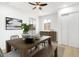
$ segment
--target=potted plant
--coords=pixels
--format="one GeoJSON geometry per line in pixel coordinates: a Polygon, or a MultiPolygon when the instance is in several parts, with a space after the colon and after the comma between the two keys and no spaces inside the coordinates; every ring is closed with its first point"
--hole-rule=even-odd
{"type": "Polygon", "coordinates": [[[25,38],[30,35],[28,33],[28,32],[30,28],[30,25],[26,24],[27,23],[22,23],[21,26],[21,28],[23,31],[22,37],[25,38]]]}
{"type": "Polygon", "coordinates": [[[29,31],[30,27],[30,25],[25,24],[27,23],[22,23],[21,25],[21,29],[23,29],[23,34],[25,34],[29,31]]]}
{"type": "Polygon", "coordinates": [[[23,29],[23,32],[22,36],[24,39],[26,43],[32,43],[33,42],[33,38],[29,35],[28,31],[30,30],[31,25],[29,24],[28,26],[26,23],[22,23],[21,25],[21,29],[23,29]]]}

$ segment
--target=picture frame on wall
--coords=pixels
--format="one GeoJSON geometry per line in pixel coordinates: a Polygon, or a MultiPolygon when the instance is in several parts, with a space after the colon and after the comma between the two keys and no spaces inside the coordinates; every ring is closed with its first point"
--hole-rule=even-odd
{"type": "Polygon", "coordinates": [[[22,20],[20,19],[8,17],[4,18],[6,19],[6,30],[21,30],[21,28],[22,20]]]}

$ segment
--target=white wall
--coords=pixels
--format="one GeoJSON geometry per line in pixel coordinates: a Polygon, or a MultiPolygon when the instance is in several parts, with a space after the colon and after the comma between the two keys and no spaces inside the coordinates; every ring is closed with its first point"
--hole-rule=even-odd
{"type": "Polygon", "coordinates": [[[3,50],[5,47],[5,41],[10,39],[10,36],[15,34],[20,36],[21,38],[22,30],[5,30],[5,25],[6,27],[5,23],[6,19],[5,21],[5,17],[10,17],[20,19],[24,20],[22,21],[26,23],[27,23],[30,15],[26,13],[24,13],[18,10],[17,9],[7,5],[0,5],[0,46],[3,50]]]}
{"type": "Polygon", "coordinates": [[[59,35],[58,40],[61,45],[62,44],[68,45],[74,47],[79,48],[79,7],[78,9],[79,5],[76,5],[78,6],[64,8],[60,10],[59,11],[59,26],[58,37],[59,35]]]}
{"type": "Polygon", "coordinates": [[[44,31],[44,21],[46,20],[50,20],[51,22],[50,23],[51,27],[50,30],[57,31],[57,13],[53,13],[48,15],[39,16],[39,31],[44,31]]]}

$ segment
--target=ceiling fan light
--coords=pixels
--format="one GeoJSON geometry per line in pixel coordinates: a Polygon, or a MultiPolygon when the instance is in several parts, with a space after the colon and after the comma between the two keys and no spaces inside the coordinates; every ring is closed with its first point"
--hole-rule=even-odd
{"type": "Polygon", "coordinates": [[[37,5],[36,7],[39,8],[41,6],[37,5]]]}

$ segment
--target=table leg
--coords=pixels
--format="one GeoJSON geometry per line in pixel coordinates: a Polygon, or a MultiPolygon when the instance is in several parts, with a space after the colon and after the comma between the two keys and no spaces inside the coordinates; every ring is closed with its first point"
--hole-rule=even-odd
{"type": "Polygon", "coordinates": [[[11,45],[7,43],[9,42],[6,42],[6,43],[6,52],[10,52],[11,50],[11,45]]]}
{"type": "Polygon", "coordinates": [[[52,45],[51,40],[51,38],[48,39],[48,44],[51,45],[52,45]]]}
{"type": "Polygon", "coordinates": [[[20,49],[20,56],[23,57],[27,57],[28,55],[28,51],[24,49],[20,49]]]}

